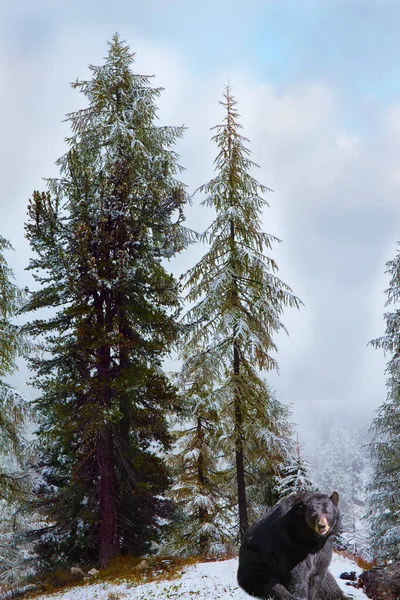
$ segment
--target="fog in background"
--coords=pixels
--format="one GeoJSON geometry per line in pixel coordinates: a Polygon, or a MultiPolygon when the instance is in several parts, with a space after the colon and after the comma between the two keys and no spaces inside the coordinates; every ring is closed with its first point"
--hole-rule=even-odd
{"type": "MultiPolygon", "coordinates": [[[[287,310],[282,318],[290,334],[277,337],[279,373],[268,373],[268,380],[276,389],[280,400],[293,404],[293,420],[299,424],[300,437],[305,443],[310,433],[345,421],[369,425],[374,411],[385,400],[385,357],[366,343],[384,333],[385,262],[394,257],[400,232],[400,4],[391,1],[355,0],[280,0],[240,1],[134,0],[105,1],[45,0],[13,2],[5,0],[0,5],[0,85],[1,157],[0,234],[10,240],[16,251],[6,254],[19,286],[33,286],[30,274],[26,272],[30,250],[24,235],[27,202],[34,190],[46,187],[42,178],[58,175],[54,162],[66,149],[64,138],[70,134],[64,115],[85,106],[84,98],[68,86],[73,80],[89,78],[88,63],[101,64],[115,30],[137,52],[134,71],[155,76],[154,84],[166,88],[159,101],[159,124],[188,126],[177,148],[186,171],[181,176],[190,193],[212,177],[215,152],[209,128],[221,122],[224,113],[218,103],[228,81],[233,87],[246,137],[251,141],[252,159],[262,167],[254,175],[275,192],[267,196],[270,206],[263,215],[264,230],[284,241],[272,251],[282,278],[305,303],[301,311],[287,310]]],[[[187,226],[203,232],[213,216],[200,205],[200,195],[187,210],[187,226]]],[[[198,261],[205,249],[196,243],[170,264],[178,275],[198,261]]],[[[9,380],[30,400],[36,392],[26,385],[28,372],[25,365],[9,380]]]]}

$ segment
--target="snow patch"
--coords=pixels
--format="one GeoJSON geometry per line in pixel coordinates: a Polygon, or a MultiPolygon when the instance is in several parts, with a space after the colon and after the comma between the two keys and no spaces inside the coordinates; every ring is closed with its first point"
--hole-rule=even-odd
{"type": "MultiPolygon", "coordinates": [[[[184,568],[181,577],[170,581],[164,580],[136,586],[126,583],[115,585],[105,583],[89,585],[72,589],[49,596],[39,596],[36,600],[106,600],[110,598],[122,600],[249,600],[250,596],[238,587],[236,580],[237,564],[237,558],[223,561],[203,563],[184,568]]],[[[362,591],[346,585],[344,580],[339,579],[339,575],[343,572],[355,571],[358,575],[363,571],[354,562],[339,555],[334,555],[330,568],[344,592],[353,596],[355,600],[367,600],[367,596],[362,591]]]]}

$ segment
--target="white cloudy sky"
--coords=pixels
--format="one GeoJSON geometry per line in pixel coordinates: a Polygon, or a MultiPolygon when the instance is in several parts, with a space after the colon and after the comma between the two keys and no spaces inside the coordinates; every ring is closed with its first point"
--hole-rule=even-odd
{"type": "MultiPolygon", "coordinates": [[[[1,160],[0,233],[11,241],[16,251],[7,255],[20,285],[31,285],[30,276],[25,270],[30,255],[23,228],[27,203],[33,189],[44,189],[42,178],[57,174],[53,163],[63,153],[68,127],[62,122],[66,113],[82,107],[82,97],[68,86],[71,81],[88,77],[87,64],[100,64],[115,30],[136,50],[136,71],[155,75],[155,83],[166,88],[159,103],[161,124],[185,124],[188,129],[178,149],[186,171],[183,178],[190,192],[211,177],[215,149],[211,143],[209,128],[221,120],[218,103],[227,80],[233,85],[246,135],[252,142],[253,159],[262,167],[256,177],[275,191],[269,197],[270,208],[264,215],[265,230],[284,240],[274,254],[283,278],[306,305],[300,312],[288,311],[283,318],[290,335],[278,337],[280,374],[268,375],[282,400],[293,402],[295,419],[301,423],[307,438],[307,425],[315,422],[316,415],[326,414],[338,419],[366,414],[369,419],[385,397],[384,356],[367,346],[368,341],[384,332],[385,262],[395,255],[400,229],[400,2],[389,0],[229,0],[113,0],[1,0],[0,5],[0,84],[1,160]]],[[[188,225],[202,231],[210,217],[199,207],[197,199],[187,215],[188,225]]],[[[184,271],[202,254],[197,246],[175,261],[174,269],[184,271]]],[[[26,372],[24,368],[12,381],[30,398],[34,393],[25,387],[26,372]]]]}

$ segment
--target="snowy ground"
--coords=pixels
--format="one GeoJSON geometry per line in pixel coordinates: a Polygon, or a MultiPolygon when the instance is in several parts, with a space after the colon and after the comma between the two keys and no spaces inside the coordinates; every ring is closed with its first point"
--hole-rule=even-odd
{"type": "MultiPolygon", "coordinates": [[[[193,600],[249,600],[250,596],[238,588],[236,581],[237,559],[218,562],[201,563],[184,569],[180,578],[169,581],[162,581],[139,585],[135,587],[128,583],[118,585],[105,583],[88,585],[71,589],[49,596],[39,596],[36,600],[193,600]]],[[[362,571],[354,562],[335,554],[330,567],[331,572],[336,576],[339,584],[345,592],[352,595],[356,599],[367,599],[366,595],[360,590],[345,585],[345,581],[338,579],[341,572],[355,571],[358,575],[362,571]]]]}

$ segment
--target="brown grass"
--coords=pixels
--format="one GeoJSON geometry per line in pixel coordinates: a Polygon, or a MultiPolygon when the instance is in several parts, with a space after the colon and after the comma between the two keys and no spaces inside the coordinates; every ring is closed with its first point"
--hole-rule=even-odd
{"type": "Polygon", "coordinates": [[[153,557],[149,558],[127,556],[114,559],[109,566],[101,570],[98,576],[94,579],[98,581],[116,583],[123,581],[128,581],[131,583],[137,584],[165,579],[171,579],[178,576],[183,567],[199,562],[199,558],[161,557],[153,557]],[[144,560],[148,563],[148,567],[139,570],[138,565],[144,560]]]}
{"type": "Polygon", "coordinates": [[[371,562],[372,561],[368,561],[361,557],[356,557],[356,561],[357,565],[365,571],[372,569],[373,567],[377,565],[377,561],[375,560],[371,562]]]}
{"type": "MultiPolygon", "coordinates": [[[[193,557],[188,558],[174,557],[139,557],[125,556],[114,559],[107,568],[101,569],[98,575],[93,577],[79,574],[73,574],[68,570],[60,570],[49,574],[41,580],[34,582],[41,587],[36,592],[28,594],[25,598],[34,598],[42,594],[51,594],[62,591],[72,587],[101,582],[118,584],[126,581],[133,585],[138,585],[160,580],[170,580],[179,577],[183,568],[201,562],[216,560],[221,560],[221,556],[217,558],[193,557]],[[144,560],[148,563],[146,568],[138,569],[138,565],[144,560]]],[[[86,572],[91,568],[81,568],[86,572]]]]}
{"type": "Polygon", "coordinates": [[[360,568],[364,570],[364,571],[369,570],[375,566],[376,566],[377,562],[375,560],[371,562],[358,555],[345,551],[336,551],[337,553],[338,554],[346,558],[355,562],[360,568]]]}

